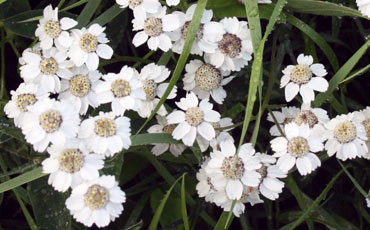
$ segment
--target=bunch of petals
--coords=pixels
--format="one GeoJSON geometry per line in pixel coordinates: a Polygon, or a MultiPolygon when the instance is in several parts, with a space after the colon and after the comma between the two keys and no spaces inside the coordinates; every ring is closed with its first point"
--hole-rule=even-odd
{"type": "Polygon", "coordinates": [[[208,175],[205,169],[208,163],[211,158],[210,157],[206,157],[201,166],[199,170],[196,175],[198,182],[196,186],[196,189],[199,197],[205,197],[205,201],[208,202],[212,203],[213,201],[213,195],[216,191],[211,181],[211,179],[208,175]]]}
{"type": "Polygon", "coordinates": [[[359,10],[362,14],[368,17],[370,17],[370,1],[368,0],[356,0],[356,3],[359,10]]]}
{"type": "Polygon", "coordinates": [[[281,134],[278,127],[282,128],[283,129],[285,125],[293,121],[296,116],[300,111],[300,109],[296,107],[289,106],[287,107],[283,107],[281,108],[281,112],[279,111],[272,111],[272,115],[271,113],[268,114],[267,119],[269,121],[275,123],[270,129],[269,131],[272,136],[280,136],[281,134]]]}
{"type": "Polygon", "coordinates": [[[74,138],[77,134],[80,122],[80,118],[76,109],[71,104],[66,101],[58,101],[48,98],[37,101],[33,106],[28,107],[29,112],[25,114],[22,123],[21,128],[27,142],[33,145],[34,149],[39,152],[43,152],[48,146],[50,142],[54,144],[61,145],[65,143],[68,138],[74,138]]]}
{"type": "Polygon", "coordinates": [[[173,112],[167,116],[167,120],[168,124],[178,124],[172,133],[173,138],[177,140],[181,139],[186,146],[192,146],[198,134],[208,141],[212,140],[216,136],[216,132],[211,123],[218,122],[220,119],[220,114],[212,109],[213,105],[209,103],[207,99],[200,101],[200,104],[198,99],[194,93],[191,92],[187,94],[185,98],[181,98],[180,102],[176,102],[176,105],[182,110],[177,110],[173,112]]]}
{"type": "MultiPolygon", "coordinates": [[[[146,96],[145,100],[141,100],[141,104],[137,111],[139,115],[144,118],[149,117],[151,113],[154,109],[163,95],[167,88],[170,83],[162,83],[170,76],[170,71],[164,66],[159,66],[153,63],[147,65],[142,68],[139,75],[138,74],[138,79],[142,82],[142,86],[146,96]]],[[[177,88],[175,85],[166,99],[172,99],[176,97],[177,93],[177,88]]],[[[162,104],[157,113],[162,116],[167,115],[167,111],[162,104]]]]}
{"type": "Polygon", "coordinates": [[[125,8],[129,7],[130,9],[134,11],[134,14],[141,15],[148,13],[157,13],[159,8],[161,7],[161,5],[158,0],[116,0],[116,2],[121,8],[125,8]]]}
{"type": "Polygon", "coordinates": [[[72,70],[73,76],[70,78],[61,80],[61,91],[58,96],[58,100],[67,100],[74,105],[76,109],[81,115],[85,115],[87,113],[89,106],[96,108],[99,104],[97,99],[97,95],[95,91],[98,84],[101,82],[100,79],[102,75],[98,70],[91,71],[85,66],[87,65],[83,65],[79,67],[74,66],[72,70]]]}
{"type": "Polygon", "coordinates": [[[367,155],[364,156],[365,158],[370,159],[370,155],[369,151],[370,147],[370,107],[366,107],[366,109],[359,111],[354,112],[354,116],[353,118],[357,123],[362,125],[365,129],[366,134],[367,138],[366,143],[368,151],[367,155]]]}
{"type": "Polygon", "coordinates": [[[284,74],[281,80],[280,88],[285,87],[285,98],[287,102],[290,102],[299,92],[302,97],[304,103],[309,103],[314,100],[315,96],[314,91],[324,92],[327,91],[329,85],[327,80],[323,77],[328,74],[323,65],[318,63],[313,65],[313,57],[309,55],[300,54],[297,59],[298,65],[289,65],[282,71],[284,74]]]}
{"type": "Polygon", "coordinates": [[[84,181],[75,187],[72,191],[70,197],[66,201],[66,206],[77,221],[89,227],[90,227],[95,223],[97,227],[106,227],[110,222],[115,220],[120,215],[123,210],[123,204],[126,200],[126,195],[120,188],[117,181],[115,180],[114,176],[102,176],[96,179],[88,181],[84,181]]]}
{"type": "Polygon", "coordinates": [[[306,175],[312,172],[322,164],[320,160],[315,153],[322,151],[324,149],[323,140],[321,136],[317,136],[313,133],[311,128],[306,124],[297,125],[294,121],[284,126],[285,136],[277,137],[270,141],[272,150],[276,153],[272,156],[279,158],[276,165],[284,172],[287,172],[296,165],[298,170],[301,175],[306,175]]]}
{"type": "Polygon", "coordinates": [[[354,118],[355,114],[353,112],[348,114],[339,115],[331,120],[324,126],[327,130],[327,141],[325,145],[325,149],[329,156],[333,156],[335,153],[337,158],[343,161],[349,159],[353,159],[357,157],[365,157],[368,152],[368,148],[365,142],[368,140],[366,131],[365,127],[354,118]]]}
{"type": "Polygon", "coordinates": [[[194,92],[200,99],[210,99],[210,95],[217,104],[223,104],[223,102],[226,97],[226,91],[222,88],[231,81],[235,77],[233,76],[226,78],[223,77],[230,75],[230,71],[223,71],[211,64],[205,63],[199,60],[193,60],[185,66],[186,71],[184,79],[183,77],[184,87],[185,90],[194,92]]]}
{"type": "MultiPolygon", "coordinates": [[[[222,19],[219,23],[224,27],[225,32],[221,40],[217,42],[217,47],[214,53],[205,53],[204,57],[206,62],[211,64],[218,68],[220,68],[224,71],[240,71],[243,67],[247,65],[252,58],[253,49],[252,44],[250,32],[246,21],[240,21],[235,17],[230,18],[226,18],[222,19]]],[[[214,31],[215,34],[217,31],[214,31]]]]}
{"type": "MultiPolygon", "coordinates": [[[[213,10],[204,10],[200,23],[198,31],[193,43],[192,48],[190,52],[192,54],[203,55],[203,52],[208,53],[214,53],[217,47],[217,42],[221,40],[223,36],[224,32],[223,25],[217,22],[211,21],[213,14],[213,10]]],[[[194,14],[197,5],[193,3],[187,10],[185,14],[179,11],[176,11],[173,13],[178,15],[181,21],[182,27],[173,32],[170,33],[172,41],[174,41],[172,51],[176,53],[181,54],[189,29],[190,23],[194,14]]]]}
{"type": "Polygon", "coordinates": [[[103,76],[103,82],[99,83],[96,87],[95,92],[96,92],[98,101],[100,104],[111,103],[111,108],[113,113],[118,116],[123,115],[126,110],[132,110],[137,111],[141,106],[141,101],[146,99],[146,96],[141,81],[138,80],[138,72],[134,69],[125,65],[118,74],[113,73],[109,73],[103,76]]]}
{"type": "Polygon", "coordinates": [[[24,119],[25,114],[29,112],[28,108],[34,105],[37,101],[42,100],[48,98],[49,94],[43,91],[38,89],[38,85],[33,84],[31,83],[27,84],[22,82],[17,89],[10,92],[11,96],[11,100],[5,105],[4,110],[7,116],[14,119],[15,126],[22,127],[22,123],[24,119]]]}
{"type": "Polygon", "coordinates": [[[83,143],[77,139],[71,139],[63,144],[55,144],[50,146],[47,150],[50,156],[42,162],[43,168],[43,172],[50,174],[48,182],[51,185],[59,192],[63,192],[67,191],[69,187],[73,188],[85,181],[92,180],[99,177],[99,170],[103,168],[104,164],[103,158],[101,155],[90,153],[83,143]]]}
{"type": "Polygon", "coordinates": [[[82,122],[80,126],[78,137],[82,139],[88,147],[90,151],[109,157],[119,152],[123,149],[128,149],[131,144],[130,134],[131,136],[130,120],[128,117],[122,116],[116,117],[113,112],[105,113],[101,111],[98,116],[90,117],[82,122]]]}
{"type": "Polygon", "coordinates": [[[169,32],[175,31],[182,26],[180,18],[177,14],[166,14],[167,7],[160,7],[157,13],[146,13],[138,12],[134,11],[134,19],[132,20],[133,26],[133,31],[141,31],[136,33],[133,39],[133,44],[137,47],[147,42],[149,49],[154,50],[160,49],[165,52],[172,48],[172,44],[169,32]]]}
{"type": "Polygon", "coordinates": [[[212,124],[212,125],[215,129],[216,134],[215,138],[214,138],[209,141],[205,139],[200,135],[198,135],[197,139],[199,147],[202,152],[205,152],[208,148],[210,145],[214,150],[222,141],[229,140],[233,142],[234,142],[234,140],[232,136],[227,132],[231,130],[234,128],[226,128],[224,127],[228,127],[233,125],[232,119],[227,117],[223,118],[221,118],[219,122],[210,123],[212,124]],[[219,128],[225,128],[221,131],[216,129],[221,129],[219,128]]]}
{"type": "MultiPolygon", "coordinates": [[[[183,144],[174,144],[165,143],[161,144],[155,144],[151,151],[154,155],[158,156],[169,150],[171,154],[172,154],[176,157],[177,157],[182,154],[182,153],[186,148],[187,147],[183,144]]],[[[176,126],[176,125],[172,124],[168,124],[167,121],[166,117],[165,117],[158,115],[156,117],[158,124],[152,126],[148,129],[148,133],[164,133],[172,135],[173,132],[176,126]]]]}
{"type": "Polygon", "coordinates": [[[234,143],[230,141],[225,141],[220,143],[220,150],[214,150],[210,155],[211,159],[208,163],[205,169],[207,174],[211,178],[211,182],[215,189],[226,195],[227,199],[236,200],[240,200],[243,194],[244,186],[256,187],[260,184],[261,174],[256,171],[262,167],[258,157],[254,156],[255,151],[250,143],[242,145],[239,150],[238,155],[236,155],[236,149],[234,143]]]}

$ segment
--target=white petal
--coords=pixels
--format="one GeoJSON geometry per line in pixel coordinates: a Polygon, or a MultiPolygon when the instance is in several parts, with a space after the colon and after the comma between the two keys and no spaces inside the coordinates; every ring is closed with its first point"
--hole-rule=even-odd
{"type": "Polygon", "coordinates": [[[285,87],[285,98],[287,102],[289,102],[294,99],[294,97],[298,94],[300,86],[296,84],[291,82],[285,87]]]}
{"type": "Polygon", "coordinates": [[[230,179],[227,184],[226,188],[226,192],[229,198],[233,200],[237,200],[241,198],[243,190],[243,186],[241,182],[238,180],[232,180],[230,179]]]}
{"type": "Polygon", "coordinates": [[[322,77],[314,77],[308,82],[308,86],[312,89],[320,92],[324,92],[327,91],[329,85],[327,80],[322,77]]]}
{"type": "Polygon", "coordinates": [[[99,44],[97,47],[96,53],[97,51],[98,56],[104,59],[110,59],[112,57],[113,53],[113,49],[109,46],[105,44],[99,44]]]}

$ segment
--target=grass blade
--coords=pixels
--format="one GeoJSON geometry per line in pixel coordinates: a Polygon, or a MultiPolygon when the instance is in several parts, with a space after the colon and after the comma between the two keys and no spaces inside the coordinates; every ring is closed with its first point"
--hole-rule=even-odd
{"type": "Polygon", "coordinates": [[[80,14],[77,18],[78,25],[75,27],[79,29],[86,26],[92,17],[99,5],[101,1],[102,0],[89,0],[88,2],[80,14]]]}
{"type": "Polygon", "coordinates": [[[348,171],[346,167],[342,164],[340,160],[337,159],[338,163],[339,163],[343,170],[350,179],[360,193],[366,198],[369,196],[366,192],[356,180],[348,171]]]}
{"type": "Polygon", "coordinates": [[[42,167],[39,167],[32,170],[18,176],[1,184],[0,185],[0,193],[2,193],[10,190],[27,183],[42,177],[48,175],[42,173],[42,167]]]}
{"type": "Polygon", "coordinates": [[[132,139],[132,145],[130,146],[138,146],[143,145],[154,144],[167,143],[176,144],[181,143],[178,141],[173,139],[173,137],[169,134],[139,134],[141,135],[133,136],[132,139]]]}
{"type": "Polygon", "coordinates": [[[111,21],[122,12],[126,9],[124,8],[120,8],[119,5],[115,4],[115,5],[111,7],[88,24],[88,26],[89,26],[96,23],[100,25],[100,26],[104,26],[106,24],[111,21]]]}
{"type": "Polygon", "coordinates": [[[183,177],[182,176],[181,191],[181,211],[185,230],[189,230],[189,225],[187,211],[186,206],[185,189],[185,173],[183,177]]]}

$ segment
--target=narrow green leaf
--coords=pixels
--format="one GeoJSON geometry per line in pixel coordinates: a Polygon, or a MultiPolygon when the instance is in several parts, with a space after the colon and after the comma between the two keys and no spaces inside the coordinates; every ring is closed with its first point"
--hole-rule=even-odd
{"type": "Polygon", "coordinates": [[[199,28],[201,18],[204,10],[208,0],[199,0],[189,27],[189,30],[185,42],[184,47],[176,65],[175,69],[172,75],[171,79],[167,88],[157,105],[151,114],[138,131],[137,134],[141,132],[141,131],[145,126],[153,117],[166,100],[179,78],[184,68],[192,47],[194,40],[199,28]]]}
{"type": "Polygon", "coordinates": [[[227,230],[232,222],[232,221],[234,217],[235,216],[231,215],[231,219],[229,219],[229,213],[231,212],[226,212],[224,211],[221,215],[215,227],[214,226],[214,230],[227,230]]]}
{"type": "Polygon", "coordinates": [[[143,225],[143,221],[141,219],[141,221],[133,225],[126,228],[123,229],[125,230],[138,230],[142,229],[143,225]]]}
{"type": "Polygon", "coordinates": [[[248,19],[248,23],[251,35],[254,53],[257,53],[259,48],[262,37],[262,34],[260,20],[258,4],[258,2],[254,0],[245,0],[244,2],[246,14],[248,19]]]}
{"type": "Polygon", "coordinates": [[[324,93],[319,93],[316,97],[314,103],[313,102],[314,106],[315,107],[319,108],[329,96],[330,95],[332,95],[335,90],[343,79],[347,76],[354,67],[365,53],[369,47],[370,45],[370,40],[368,40],[361,48],[357,50],[355,54],[341,67],[331,79],[329,82],[329,86],[328,90],[324,93]]]}
{"type": "Polygon", "coordinates": [[[169,134],[156,134],[152,133],[154,134],[142,134],[135,136],[132,137],[132,145],[130,146],[136,146],[152,144],[169,143],[176,144],[181,143],[178,141],[173,139],[173,137],[169,134]]]}
{"type": "MultiPolygon", "coordinates": [[[[129,229],[137,225],[137,220],[144,209],[147,202],[149,198],[150,193],[144,193],[141,198],[136,202],[134,207],[133,210],[130,211],[130,215],[124,227],[124,229],[129,229]]],[[[141,222],[142,225],[142,221],[139,222],[139,223],[141,222]]]]}
{"type": "Polygon", "coordinates": [[[337,159],[338,162],[346,174],[350,179],[360,193],[366,198],[369,196],[368,194],[361,186],[356,180],[348,171],[346,167],[342,164],[340,160],[337,159]]]}
{"type": "Polygon", "coordinates": [[[107,10],[101,14],[87,25],[89,26],[96,23],[100,25],[101,26],[103,26],[114,19],[117,16],[127,8],[120,8],[118,4],[115,4],[107,10]]]}
{"type": "Polygon", "coordinates": [[[80,14],[77,18],[78,25],[75,27],[79,29],[86,26],[94,14],[99,5],[101,1],[102,0],[89,0],[88,2],[80,14]]]}
{"type": "Polygon", "coordinates": [[[175,180],[175,181],[170,188],[166,193],[162,200],[162,201],[158,207],[152,219],[148,229],[151,230],[157,230],[158,225],[159,221],[160,218],[165,205],[173,189],[177,183],[181,178],[185,176],[186,173],[185,172],[182,176],[175,180]]]}
{"type": "Polygon", "coordinates": [[[369,71],[370,71],[370,64],[368,64],[368,65],[364,67],[357,70],[350,74],[350,76],[349,76],[340,82],[340,84],[345,83],[343,82],[348,82],[352,80],[357,77],[362,75],[369,71]]]}
{"type": "Polygon", "coordinates": [[[10,190],[27,183],[42,177],[48,175],[42,173],[42,167],[39,167],[32,170],[18,176],[1,184],[0,185],[0,193],[2,193],[10,190]]]}
{"type": "Polygon", "coordinates": [[[181,211],[185,230],[189,230],[189,223],[188,218],[186,205],[185,190],[185,173],[183,177],[182,176],[181,191],[181,211]]]}

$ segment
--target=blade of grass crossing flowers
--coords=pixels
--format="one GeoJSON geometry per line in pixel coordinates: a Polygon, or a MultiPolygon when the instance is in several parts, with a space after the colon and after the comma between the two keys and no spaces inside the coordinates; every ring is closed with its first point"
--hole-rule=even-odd
{"type": "Polygon", "coordinates": [[[355,54],[341,67],[331,79],[329,82],[329,86],[328,90],[324,93],[319,93],[315,99],[314,103],[314,107],[321,107],[321,106],[327,98],[328,99],[329,95],[333,95],[332,94],[341,82],[350,72],[358,62],[365,53],[369,47],[370,45],[370,40],[368,40],[361,48],[357,50],[355,54]]]}
{"type": "Polygon", "coordinates": [[[101,1],[102,0],[89,0],[85,7],[84,8],[81,13],[77,18],[77,22],[78,22],[77,28],[81,28],[86,26],[92,17],[99,5],[101,1]]]}
{"type": "Polygon", "coordinates": [[[183,220],[184,228],[184,230],[189,230],[189,225],[187,212],[186,205],[186,199],[185,194],[186,196],[185,189],[185,173],[183,177],[182,176],[181,191],[181,212],[183,220]]]}
{"type": "Polygon", "coordinates": [[[171,193],[178,181],[186,175],[186,173],[185,173],[175,181],[170,188],[166,193],[156,211],[154,215],[153,219],[152,219],[148,229],[151,230],[157,230],[158,225],[162,212],[167,201],[171,193]]]}
{"type": "Polygon", "coordinates": [[[370,197],[369,196],[366,192],[356,180],[348,171],[346,167],[343,165],[341,161],[337,159],[338,162],[346,174],[350,179],[360,193],[366,198],[370,197]]]}
{"type": "Polygon", "coordinates": [[[2,193],[10,190],[27,183],[47,175],[42,173],[42,167],[39,167],[32,170],[22,174],[16,177],[1,184],[0,185],[0,193],[2,193]]]}
{"type": "Polygon", "coordinates": [[[201,18],[206,5],[208,0],[199,0],[196,7],[194,15],[189,26],[189,30],[185,42],[184,47],[178,61],[168,86],[166,90],[155,108],[151,114],[141,127],[136,134],[137,135],[154,116],[165,101],[178,80],[184,68],[192,47],[194,40],[199,28],[201,18]]]}
{"type": "Polygon", "coordinates": [[[256,53],[258,50],[262,36],[260,20],[258,4],[257,1],[253,0],[245,0],[244,3],[250,31],[251,35],[254,53],[256,53]]]}
{"type": "Polygon", "coordinates": [[[98,25],[103,26],[106,24],[111,21],[122,12],[126,9],[125,8],[121,8],[116,4],[115,4],[103,13],[96,18],[91,22],[90,22],[88,26],[89,26],[95,23],[100,24],[98,25]]]}

